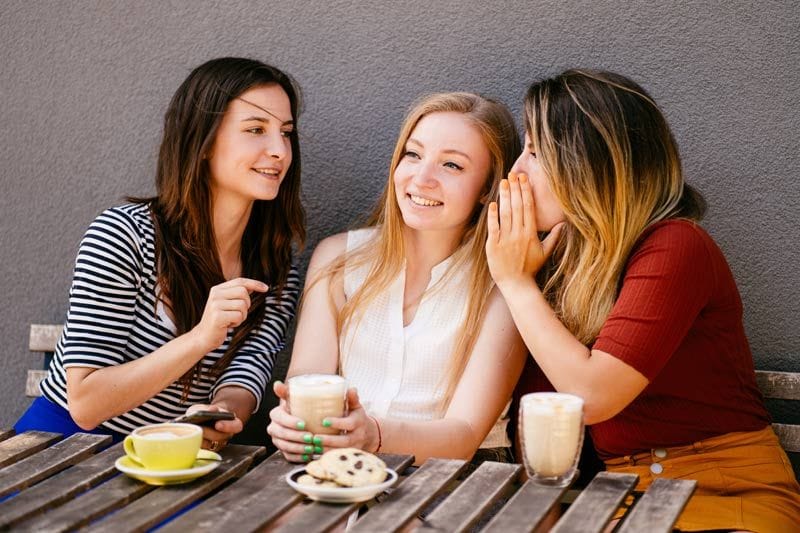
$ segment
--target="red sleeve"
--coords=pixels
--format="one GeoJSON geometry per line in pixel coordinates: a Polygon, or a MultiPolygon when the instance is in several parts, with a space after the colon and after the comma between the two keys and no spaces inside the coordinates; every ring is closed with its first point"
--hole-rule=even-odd
{"type": "Polygon", "coordinates": [[[685,221],[669,221],[655,226],[634,251],[628,263],[619,296],[593,347],[616,357],[634,368],[652,382],[682,342],[693,323],[711,296],[714,282],[714,272],[711,258],[703,232],[693,223],[685,221]]]}

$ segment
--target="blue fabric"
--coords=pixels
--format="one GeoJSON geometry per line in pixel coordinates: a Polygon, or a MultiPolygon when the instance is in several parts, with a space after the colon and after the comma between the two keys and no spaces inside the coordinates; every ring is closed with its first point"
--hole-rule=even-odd
{"type": "Polygon", "coordinates": [[[17,434],[31,430],[35,430],[59,433],[66,437],[79,432],[113,436],[113,443],[121,442],[126,435],[105,428],[99,427],[89,431],[80,428],[73,420],[67,410],[43,397],[35,398],[35,400],[13,427],[17,434]]]}

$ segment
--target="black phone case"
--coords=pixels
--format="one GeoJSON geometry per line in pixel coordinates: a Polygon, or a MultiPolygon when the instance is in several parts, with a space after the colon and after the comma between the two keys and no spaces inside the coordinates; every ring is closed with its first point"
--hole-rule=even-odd
{"type": "Polygon", "coordinates": [[[189,423],[199,425],[213,425],[213,423],[219,420],[232,420],[236,417],[232,413],[224,412],[209,412],[200,411],[187,415],[185,415],[177,419],[176,422],[189,423]]]}

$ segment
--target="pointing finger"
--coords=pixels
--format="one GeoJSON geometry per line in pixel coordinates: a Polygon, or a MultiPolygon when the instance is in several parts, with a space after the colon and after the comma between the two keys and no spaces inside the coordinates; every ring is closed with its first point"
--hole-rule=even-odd
{"type": "Polygon", "coordinates": [[[516,234],[521,233],[524,228],[523,213],[523,206],[520,186],[519,175],[511,174],[508,181],[509,183],[510,201],[511,213],[511,230],[516,234]]]}
{"type": "Polygon", "coordinates": [[[497,202],[494,201],[489,204],[487,221],[488,237],[487,243],[495,244],[499,240],[500,232],[498,217],[498,207],[497,202]]]}
{"type": "Polygon", "coordinates": [[[510,233],[512,228],[510,188],[508,180],[505,179],[501,181],[499,197],[499,213],[500,231],[501,237],[505,234],[510,233]]]}
{"type": "Polygon", "coordinates": [[[531,186],[527,176],[523,174],[524,175],[520,175],[520,189],[522,200],[522,222],[525,230],[531,233],[531,234],[536,233],[536,226],[533,194],[531,186]]]}

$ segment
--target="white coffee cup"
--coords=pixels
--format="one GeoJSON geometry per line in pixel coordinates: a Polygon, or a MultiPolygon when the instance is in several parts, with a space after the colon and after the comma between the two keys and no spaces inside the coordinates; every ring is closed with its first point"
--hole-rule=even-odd
{"type": "Polygon", "coordinates": [[[530,479],[536,482],[549,485],[562,486],[568,485],[575,475],[583,441],[584,432],[583,411],[583,399],[574,395],[562,393],[532,393],[523,396],[520,401],[519,426],[523,451],[523,460],[530,479]]]}
{"type": "Polygon", "coordinates": [[[297,417],[305,422],[305,430],[315,434],[338,434],[340,430],[322,425],[325,418],[346,416],[346,402],[347,380],[341,376],[328,374],[306,374],[291,377],[287,381],[289,392],[289,410],[292,415],[297,417]]]}

